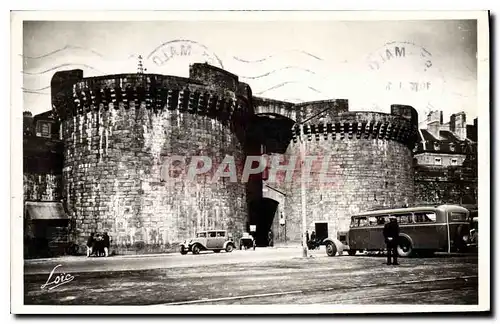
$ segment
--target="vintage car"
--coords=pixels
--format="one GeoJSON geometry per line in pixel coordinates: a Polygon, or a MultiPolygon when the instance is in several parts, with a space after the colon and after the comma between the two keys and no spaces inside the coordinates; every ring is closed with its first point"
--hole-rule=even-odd
{"type": "Polygon", "coordinates": [[[184,255],[191,251],[193,254],[197,254],[201,251],[211,250],[217,253],[224,249],[227,252],[231,252],[235,249],[235,244],[232,239],[225,230],[210,230],[206,231],[201,231],[197,233],[195,238],[188,240],[184,241],[180,246],[180,253],[184,255]]]}
{"type": "Polygon", "coordinates": [[[469,250],[472,251],[477,250],[478,246],[478,219],[477,217],[473,217],[471,221],[470,230],[469,232],[468,243],[467,245],[469,250]]]}
{"type": "Polygon", "coordinates": [[[244,249],[246,250],[252,248],[255,250],[256,246],[254,237],[250,234],[248,232],[244,232],[242,237],[240,239],[239,248],[240,250],[244,249]]]}

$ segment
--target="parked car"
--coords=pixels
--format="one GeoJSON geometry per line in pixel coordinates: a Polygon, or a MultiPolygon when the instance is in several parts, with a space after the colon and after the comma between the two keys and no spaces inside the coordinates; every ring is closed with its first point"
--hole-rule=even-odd
{"type": "Polygon", "coordinates": [[[184,255],[190,252],[197,255],[201,251],[211,250],[217,253],[224,249],[227,252],[231,252],[235,249],[235,244],[232,238],[228,235],[227,231],[223,230],[209,230],[207,231],[201,231],[197,233],[195,238],[188,240],[184,241],[180,246],[180,253],[184,255]]]}
{"type": "Polygon", "coordinates": [[[477,250],[478,246],[478,219],[477,217],[473,217],[471,221],[470,229],[469,234],[469,238],[467,246],[472,251],[477,250]]]}

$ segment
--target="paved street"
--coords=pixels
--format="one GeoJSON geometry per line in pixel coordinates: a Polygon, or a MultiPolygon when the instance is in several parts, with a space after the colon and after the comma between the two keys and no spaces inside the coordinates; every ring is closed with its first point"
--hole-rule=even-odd
{"type": "Polygon", "coordinates": [[[384,256],[349,256],[327,257],[324,250],[313,251],[310,258],[303,259],[299,248],[263,248],[261,249],[217,254],[209,252],[198,255],[183,255],[178,254],[139,256],[120,256],[105,258],[70,257],[40,260],[26,260],[25,265],[25,304],[141,305],[166,304],[359,304],[478,304],[477,256],[452,256],[440,255],[430,258],[400,259],[401,266],[386,266],[384,256]],[[46,283],[53,268],[60,264],[49,281],[54,281],[57,273],[70,274],[75,279],[51,290],[40,288],[46,283]]]}

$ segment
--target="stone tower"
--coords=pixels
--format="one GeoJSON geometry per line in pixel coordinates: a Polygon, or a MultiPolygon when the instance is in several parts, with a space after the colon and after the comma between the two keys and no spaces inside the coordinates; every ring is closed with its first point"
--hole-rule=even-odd
{"type": "Polygon", "coordinates": [[[184,156],[186,165],[193,156],[209,156],[217,165],[227,155],[234,156],[237,165],[244,162],[243,135],[246,121],[251,113],[251,96],[249,87],[238,81],[238,77],[223,70],[204,64],[195,64],[190,67],[190,78],[184,78],[152,74],[123,74],[84,78],[81,70],[58,72],[53,76],[51,85],[53,109],[62,123],[62,136],[64,145],[63,195],[66,206],[75,224],[74,240],[82,246],[90,232],[108,232],[113,240],[111,248],[120,253],[126,250],[161,252],[172,244],[193,236],[197,230],[214,228],[227,230],[235,235],[245,230],[246,214],[246,184],[224,181],[210,182],[209,174],[197,177],[195,181],[165,181],[165,160],[174,155],[184,156]]]}

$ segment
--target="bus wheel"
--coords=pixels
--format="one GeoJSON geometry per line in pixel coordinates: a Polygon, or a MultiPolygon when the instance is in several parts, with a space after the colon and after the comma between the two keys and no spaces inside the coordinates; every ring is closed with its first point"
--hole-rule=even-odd
{"type": "Polygon", "coordinates": [[[400,237],[399,239],[399,243],[397,248],[398,254],[401,257],[407,257],[413,254],[413,249],[411,245],[411,242],[405,237],[400,237]]]}
{"type": "Polygon", "coordinates": [[[331,256],[335,256],[336,253],[337,255],[337,247],[334,242],[329,242],[327,243],[326,244],[326,255],[331,256]]]}
{"type": "Polygon", "coordinates": [[[354,256],[356,254],[356,250],[348,250],[348,255],[350,256],[354,256]]]}

